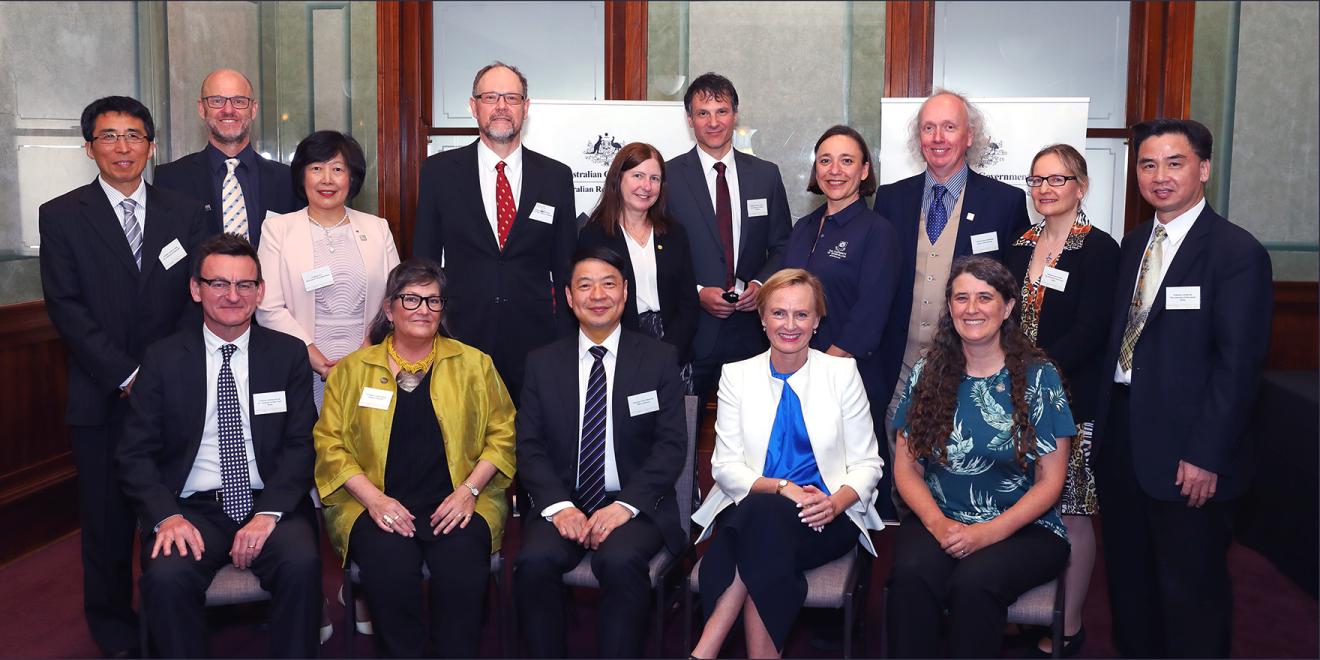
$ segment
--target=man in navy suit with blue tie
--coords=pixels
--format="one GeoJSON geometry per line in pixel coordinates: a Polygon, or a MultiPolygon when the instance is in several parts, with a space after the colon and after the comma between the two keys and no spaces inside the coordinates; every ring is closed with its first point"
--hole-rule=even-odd
{"type": "MultiPolygon", "coordinates": [[[[911,142],[927,166],[925,172],[878,188],[873,209],[891,221],[899,240],[900,280],[878,352],[884,377],[880,390],[894,393],[890,402],[872,402],[873,406],[888,404],[886,429],[891,457],[894,449],[893,413],[912,366],[932,340],[944,307],[946,283],[954,258],[975,253],[1001,259],[1004,250],[1030,226],[1024,191],[970,170],[969,161],[978,162],[989,144],[982,115],[964,96],[942,90],[925,101],[912,125],[911,142]]],[[[878,506],[883,519],[896,520],[896,513],[882,496],[878,506]]],[[[885,475],[880,487],[884,489],[891,476],[885,475]]]]}

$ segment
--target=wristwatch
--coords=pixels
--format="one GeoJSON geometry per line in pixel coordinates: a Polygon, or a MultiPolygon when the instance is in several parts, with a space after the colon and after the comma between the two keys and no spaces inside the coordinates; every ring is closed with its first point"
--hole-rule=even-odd
{"type": "Polygon", "coordinates": [[[474,497],[474,498],[479,496],[480,490],[476,487],[465,481],[461,484],[468,489],[474,497]]]}
{"type": "Polygon", "coordinates": [[[782,494],[782,490],[790,483],[785,479],[780,479],[777,483],[775,492],[777,495],[782,494]]]}

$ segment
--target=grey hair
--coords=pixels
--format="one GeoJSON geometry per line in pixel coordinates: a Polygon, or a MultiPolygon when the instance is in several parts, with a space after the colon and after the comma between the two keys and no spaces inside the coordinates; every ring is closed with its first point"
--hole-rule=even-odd
{"type": "Polygon", "coordinates": [[[921,148],[920,118],[921,112],[930,100],[941,95],[950,95],[962,101],[968,120],[968,126],[972,136],[972,143],[966,154],[966,162],[973,167],[979,167],[989,150],[989,137],[984,116],[976,106],[962,93],[937,87],[934,92],[922,105],[909,123],[909,137],[907,145],[911,157],[918,163],[925,163],[921,148]]]}
{"type": "Polygon", "coordinates": [[[476,96],[478,92],[477,88],[480,80],[489,71],[496,68],[506,68],[515,74],[519,79],[522,89],[523,96],[527,98],[528,90],[527,79],[518,68],[512,65],[496,60],[480,69],[476,74],[473,81],[472,90],[472,96],[476,96]]]}

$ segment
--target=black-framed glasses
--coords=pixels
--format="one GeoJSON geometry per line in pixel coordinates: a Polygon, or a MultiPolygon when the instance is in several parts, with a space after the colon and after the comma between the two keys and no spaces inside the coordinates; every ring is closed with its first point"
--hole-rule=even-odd
{"type": "Polygon", "coordinates": [[[227,294],[231,288],[236,288],[239,294],[244,295],[252,294],[256,291],[260,284],[259,280],[240,280],[235,282],[219,278],[211,279],[197,277],[197,281],[209,288],[212,291],[219,294],[227,294]]]}
{"type": "Polygon", "coordinates": [[[240,110],[247,109],[253,101],[252,97],[242,96],[228,96],[213,95],[204,97],[202,99],[210,109],[219,109],[223,108],[226,102],[231,103],[235,110],[240,110]]]}
{"type": "Polygon", "coordinates": [[[485,104],[492,105],[496,104],[501,98],[510,106],[519,106],[523,104],[527,97],[520,93],[508,93],[486,92],[484,93],[473,94],[473,98],[485,104]]]}
{"type": "Polygon", "coordinates": [[[424,300],[429,310],[433,312],[441,312],[445,303],[445,298],[441,296],[433,296],[425,297],[415,294],[403,293],[405,294],[397,294],[394,298],[399,300],[405,310],[414,310],[418,309],[424,300]]]}
{"type": "Polygon", "coordinates": [[[1028,186],[1033,188],[1042,186],[1047,181],[1051,187],[1061,187],[1068,181],[1078,180],[1078,176],[1051,175],[1046,177],[1036,176],[1029,176],[1024,179],[1028,186]]]}
{"type": "Polygon", "coordinates": [[[139,146],[148,141],[146,136],[140,133],[131,131],[123,134],[119,134],[112,132],[105,132],[93,137],[93,142],[109,147],[115,145],[118,141],[122,139],[130,145],[139,146]]]}

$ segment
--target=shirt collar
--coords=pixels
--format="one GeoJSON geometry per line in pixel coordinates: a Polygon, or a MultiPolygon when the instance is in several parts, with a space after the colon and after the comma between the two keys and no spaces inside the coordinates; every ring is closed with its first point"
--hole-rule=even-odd
{"type": "Polygon", "coordinates": [[[232,342],[228,342],[220,338],[215,334],[203,323],[202,329],[204,342],[208,354],[219,352],[222,347],[227,344],[234,344],[237,348],[237,352],[246,353],[248,348],[251,332],[251,325],[244,332],[232,342]]]}
{"type": "MultiPolygon", "coordinates": [[[[621,324],[616,326],[612,332],[601,345],[607,349],[608,353],[616,356],[621,334],[621,324]]],[[[583,331],[579,327],[578,340],[578,356],[580,360],[589,355],[589,349],[596,345],[587,337],[583,331]]]]}
{"type": "Polygon", "coordinates": [[[965,185],[969,175],[969,168],[965,161],[961,168],[956,172],[945,182],[941,184],[930,171],[929,169],[925,170],[924,177],[924,194],[928,196],[932,195],[932,187],[938,184],[944,186],[949,194],[951,199],[956,200],[960,195],[965,185]]]}
{"type": "Polygon", "coordinates": [[[106,182],[104,178],[98,174],[97,180],[100,184],[110,203],[115,209],[118,215],[120,212],[120,205],[124,199],[132,199],[136,204],[136,210],[139,211],[145,208],[146,202],[146,188],[144,179],[139,179],[139,184],[135,190],[131,195],[126,196],[106,182]]]}
{"type": "MultiPolygon", "coordinates": [[[[208,161],[212,170],[218,173],[224,173],[228,170],[225,161],[230,157],[209,142],[204,150],[207,154],[208,161]]],[[[250,142],[235,156],[239,160],[240,164],[244,166],[250,171],[255,171],[257,165],[256,161],[257,155],[250,142]]]]}
{"type": "MultiPolygon", "coordinates": [[[[1206,205],[1206,200],[1203,196],[1198,203],[1183,213],[1166,223],[1162,223],[1169,239],[1172,244],[1178,244],[1188,233],[1206,205]]],[[[1159,223],[1159,219],[1155,219],[1155,223],[1159,223]]]]}
{"type": "Polygon", "coordinates": [[[511,171],[519,171],[521,167],[523,148],[521,144],[506,158],[502,159],[482,141],[478,138],[477,143],[478,166],[480,170],[494,172],[497,164],[502,160],[506,163],[506,175],[511,171]]]}
{"type": "Polygon", "coordinates": [[[724,156],[718,160],[699,147],[697,147],[697,153],[704,172],[710,172],[716,162],[723,162],[726,166],[726,174],[735,169],[735,149],[730,148],[724,156]]]}
{"type": "MultiPolygon", "coordinates": [[[[865,199],[860,196],[857,200],[836,214],[830,215],[825,212],[825,216],[829,221],[839,225],[845,225],[857,216],[863,210],[867,209],[865,199]]],[[[823,214],[826,206],[821,207],[823,214]]]]}

